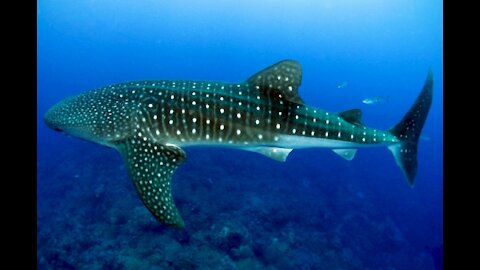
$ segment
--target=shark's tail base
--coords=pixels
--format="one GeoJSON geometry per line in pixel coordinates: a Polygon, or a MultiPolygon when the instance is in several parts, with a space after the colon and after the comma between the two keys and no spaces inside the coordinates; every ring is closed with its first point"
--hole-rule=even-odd
{"type": "Polygon", "coordinates": [[[425,122],[431,105],[433,92],[433,74],[430,68],[424,86],[413,105],[398,124],[389,131],[398,138],[400,142],[399,144],[395,144],[388,147],[395,159],[397,164],[402,170],[406,178],[409,185],[413,187],[417,170],[417,146],[421,131],[425,122]]]}

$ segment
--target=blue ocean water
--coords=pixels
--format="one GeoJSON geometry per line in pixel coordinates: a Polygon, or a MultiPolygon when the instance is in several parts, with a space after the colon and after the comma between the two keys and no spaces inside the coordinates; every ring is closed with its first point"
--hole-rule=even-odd
{"type": "Polygon", "coordinates": [[[42,0],[37,3],[37,95],[38,99],[37,162],[37,265],[39,269],[443,269],[443,2],[439,0],[364,0],[228,1],[224,0],[180,1],[129,0],[79,1],[42,0]],[[186,223],[186,228],[181,231],[168,228],[157,222],[138,198],[118,151],[54,132],[44,125],[43,116],[50,107],[64,98],[109,84],[134,80],[167,79],[242,81],[258,71],[283,59],[295,59],[303,65],[303,80],[299,92],[306,104],[334,112],[360,107],[365,125],[387,130],[398,122],[413,103],[423,84],[429,67],[433,70],[435,82],[433,103],[419,142],[418,171],[414,189],[409,187],[387,148],[367,148],[359,150],[354,160],[346,161],[328,149],[295,149],[284,164],[254,153],[222,148],[186,149],[187,159],[173,177],[173,192],[176,203],[186,223]],[[383,103],[365,104],[362,99],[382,97],[383,103]]]}

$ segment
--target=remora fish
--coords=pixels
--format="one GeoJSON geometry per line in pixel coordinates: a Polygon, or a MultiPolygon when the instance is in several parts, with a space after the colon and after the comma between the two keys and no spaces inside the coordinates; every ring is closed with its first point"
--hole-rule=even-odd
{"type": "Polygon", "coordinates": [[[391,129],[385,131],[367,127],[361,123],[361,110],[354,109],[338,113],[327,112],[304,104],[297,91],[302,77],[301,67],[296,61],[286,60],[275,64],[255,74],[244,82],[232,83],[205,81],[156,80],[121,83],[100,88],[62,101],[51,108],[44,117],[46,124],[51,128],[90,141],[117,149],[123,157],[134,185],[145,206],[159,221],[172,227],[183,228],[184,223],[173,201],[170,182],[173,173],[187,157],[181,147],[199,145],[231,147],[259,153],[279,161],[285,161],[292,148],[323,147],[330,148],[345,159],[351,160],[360,147],[387,146],[391,151],[398,165],[402,170],[409,184],[413,186],[417,168],[417,143],[431,104],[433,87],[433,76],[430,70],[423,88],[412,107],[398,124],[391,129]]]}

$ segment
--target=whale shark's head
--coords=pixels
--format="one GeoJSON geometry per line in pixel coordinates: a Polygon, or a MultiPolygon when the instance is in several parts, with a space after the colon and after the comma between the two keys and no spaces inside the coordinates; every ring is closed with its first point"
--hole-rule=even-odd
{"type": "Polygon", "coordinates": [[[95,95],[84,94],[66,99],[56,104],[48,110],[44,116],[44,120],[47,126],[52,129],[66,134],[97,143],[103,144],[108,146],[109,137],[112,130],[112,121],[108,120],[110,116],[108,111],[103,111],[102,109],[107,107],[101,105],[99,101],[95,99],[95,95]]]}
{"type": "Polygon", "coordinates": [[[59,102],[48,110],[44,116],[44,121],[48,127],[56,131],[62,132],[64,129],[68,129],[70,120],[72,116],[71,117],[71,112],[69,112],[69,110],[68,106],[65,106],[65,102],[59,102]]]}

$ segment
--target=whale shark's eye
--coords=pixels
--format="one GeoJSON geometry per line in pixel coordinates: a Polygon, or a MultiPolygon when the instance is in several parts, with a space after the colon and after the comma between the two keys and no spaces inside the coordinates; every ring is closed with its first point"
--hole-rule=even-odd
{"type": "Polygon", "coordinates": [[[54,128],[55,131],[59,132],[63,131],[59,128],[54,128]]]}

